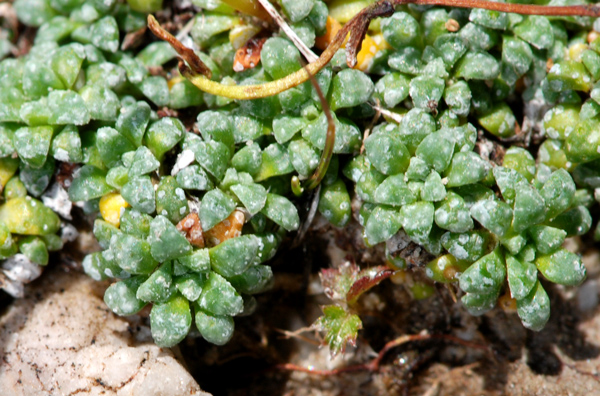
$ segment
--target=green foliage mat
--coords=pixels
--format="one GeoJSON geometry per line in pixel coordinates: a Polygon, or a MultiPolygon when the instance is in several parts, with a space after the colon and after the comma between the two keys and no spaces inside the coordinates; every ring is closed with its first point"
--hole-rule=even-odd
{"type": "MultiPolygon", "coordinates": [[[[21,57],[10,56],[17,33],[3,24],[0,47],[0,177],[0,260],[20,254],[36,265],[47,265],[49,252],[62,249],[61,224],[70,219],[47,203],[55,182],[87,214],[99,214],[92,227],[103,251],[86,256],[82,268],[96,280],[113,279],[104,301],[118,315],[132,315],[151,303],[150,324],[157,345],[173,346],[185,338],[194,323],[203,338],[217,345],[226,344],[234,333],[234,316],[250,314],[257,305],[253,295],[267,289],[274,279],[269,263],[281,242],[303,226],[298,196],[319,184],[314,196],[315,210],[335,227],[345,227],[353,217],[362,225],[366,245],[386,244],[387,262],[373,268],[344,267],[322,274],[333,303],[313,326],[323,331],[334,355],[355,339],[362,324],[355,306],[360,294],[389,277],[420,266],[432,281],[411,286],[416,299],[431,295],[433,281],[458,286],[463,307],[475,316],[493,309],[502,294],[513,300],[524,327],[540,331],[550,316],[550,300],[539,279],[571,287],[580,284],[587,274],[579,256],[562,248],[565,238],[588,234],[594,221],[589,210],[600,198],[600,52],[599,23],[590,17],[522,15],[491,10],[400,5],[371,22],[355,68],[349,68],[343,48],[310,80],[271,96],[243,101],[201,92],[187,73],[179,74],[175,49],[145,32],[147,13],[161,10],[161,1],[16,0],[13,5],[21,24],[38,28],[31,50],[21,57]],[[423,248],[434,259],[429,262],[412,261],[390,246],[397,235],[423,248]],[[66,163],[76,168],[70,181],[59,180],[66,163]]],[[[196,13],[187,26],[158,14],[198,56],[213,82],[225,87],[266,84],[302,70],[301,53],[287,35],[235,10],[248,2],[192,0],[196,13]]],[[[277,6],[297,39],[317,52],[333,42],[336,24],[350,20],[360,9],[318,0],[283,1],[277,6]]]]}

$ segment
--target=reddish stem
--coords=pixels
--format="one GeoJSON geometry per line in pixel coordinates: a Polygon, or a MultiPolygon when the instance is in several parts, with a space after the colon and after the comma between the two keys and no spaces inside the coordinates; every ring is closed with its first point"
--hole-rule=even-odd
{"type": "Polygon", "coordinates": [[[534,5],[506,3],[501,3],[484,0],[389,0],[394,5],[412,4],[423,5],[433,5],[464,8],[478,8],[503,12],[530,15],[561,16],[581,16],[600,17],[600,5],[594,4],[566,6],[556,6],[534,5]]]}
{"type": "Polygon", "coordinates": [[[153,33],[154,34],[161,39],[168,42],[188,64],[195,73],[203,75],[209,80],[212,76],[212,72],[200,59],[196,53],[191,49],[185,46],[176,38],[164,29],[158,22],[153,15],[148,15],[147,20],[148,26],[153,33]]]}
{"type": "Polygon", "coordinates": [[[328,103],[316,79],[307,68],[305,68],[307,73],[309,74],[310,80],[317,93],[327,120],[327,128],[325,144],[319,163],[313,174],[311,176],[307,181],[304,188],[308,190],[313,190],[318,186],[324,177],[328,169],[332,156],[335,143],[336,129],[334,120],[328,103]]]}
{"type": "Polygon", "coordinates": [[[275,370],[276,369],[283,371],[292,371],[303,372],[315,375],[324,376],[331,376],[338,375],[343,373],[361,371],[366,371],[370,370],[369,364],[360,365],[356,365],[345,367],[339,369],[325,370],[320,370],[309,368],[304,367],[289,363],[288,363],[275,366],[275,370]]]}
{"type": "Polygon", "coordinates": [[[392,349],[406,343],[416,341],[436,339],[440,339],[466,346],[466,347],[488,351],[490,347],[464,340],[454,336],[441,334],[437,335],[418,335],[404,335],[385,344],[378,354],[378,356],[369,362],[364,364],[355,365],[329,370],[321,370],[299,366],[291,363],[276,365],[275,369],[286,371],[294,371],[303,372],[315,375],[326,376],[332,376],[350,372],[364,371],[377,372],[380,368],[381,362],[387,353],[392,349]]]}

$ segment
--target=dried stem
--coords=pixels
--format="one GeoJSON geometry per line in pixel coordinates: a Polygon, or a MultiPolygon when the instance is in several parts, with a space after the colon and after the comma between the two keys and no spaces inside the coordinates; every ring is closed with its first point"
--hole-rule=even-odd
{"type": "MultiPolygon", "coordinates": [[[[310,204],[308,213],[305,219],[303,219],[302,224],[297,233],[292,244],[292,248],[298,247],[303,240],[310,227],[311,224],[317,212],[320,199],[320,192],[321,186],[319,185],[312,194],[312,198],[310,204]]],[[[297,176],[293,176],[292,185],[292,189],[294,189],[294,179],[298,180],[298,191],[293,191],[297,196],[301,196],[303,191],[297,176]]]]}
{"type": "Polygon", "coordinates": [[[277,11],[273,5],[267,0],[257,0],[263,7],[271,16],[281,29],[285,32],[288,37],[295,45],[298,49],[304,56],[309,63],[315,62],[318,58],[318,56],[306,46],[306,45],[297,35],[285,21],[281,15],[277,11]]]}
{"type": "Polygon", "coordinates": [[[208,93],[233,99],[257,99],[272,96],[292,88],[309,80],[310,76],[319,72],[331,59],[336,52],[342,45],[346,37],[350,32],[350,42],[357,42],[351,38],[356,35],[364,37],[364,31],[372,19],[377,17],[390,16],[393,12],[393,7],[389,1],[383,1],[374,4],[362,10],[338,32],[333,41],[315,62],[310,63],[304,68],[283,78],[265,84],[241,86],[228,86],[212,81],[206,72],[208,69],[191,50],[182,45],[177,39],[163,29],[152,16],[148,17],[149,27],[156,36],[168,42],[190,66],[180,61],[179,67],[181,74],[200,89],[208,93]],[[199,68],[200,63],[204,68],[199,68]]]}
{"type": "Polygon", "coordinates": [[[308,71],[307,72],[321,102],[323,111],[327,119],[327,128],[325,144],[319,163],[313,174],[311,176],[307,181],[304,188],[308,190],[312,190],[318,186],[324,177],[330,164],[334,148],[336,132],[335,123],[328,103],[319,85],[314,76],[308,71]]]}
{"type": "Polygon", "coordinates": [[[304,367],[289,363],[278,365],[274,368],[284,371],[296,371],[323,376],[332,376],[350,372],[365,371],[375,372],[379,370],[382,361],[386,354],[392,349],[409,342],[436,339],[441,339],[446,341],[463,345],[467,347],[486,351],[490,350],[487,346],[463,340],[457,337],[442,334],[440,335],[419,334],[415,335],[405,335],[389,342],[384,346],[375,358],[368,363],[343,367],[338,369],[326,370],[320,370],[304,367]]]}
{"type": "Polygon", "coordinates": [[[319,347],[322,343],[321,341],[315,340],[302,335],[302,333],[311,332],[315,330],[311,327],[304,327],[299,329],[295,331],[290,331],[282,329],[275,329],[275,331],[284,334],[282,338],[286,339],[290,339],[292,338],[300,340],[311,344],[319,347]]]}
{"type": "Polygon", "coordinates": [[[365,141],[366,141],[375,125],[378,121],[381,116],[382,112],[377,108],[380,108],[380,103],[378,99],[375,99],[376,105],[372,106],[376,111],[376,112],[370,123],[363,133],[363,137],[361,147],[359,153],[363,155],[365,148],[365,141]]]}
{"type": "Polygon", "coordinates": [[[585,5],[559,6],[532,5],[512,3],[500,3],[487,0],[390,0],[395,5],[411,4],[424,5],[434,5],[463,8],[477,8],[510,13],[514,13],[526,15],[565,16],[581,16],[600,17],[600,5],[590,4],[585,5]]]}
{"type": "MultiPolygon", "coordinates": [[[[171,35],[159,26],[154,18],[149,16],[148,20],[150,29],[159,37],[169,42],[178,53],[188,62],[189,66],[180,61],[179,69],[182,75],[203,91],[215,95],[241,100],[262,98],[275,95],[305,82],[313,75],[319,72],[331,59],[335,53],[342,45],[349,32],[350,36],[346,48],[347,63],[352,68],[356,63],[356,55],[359,51],[368,26],[371,20],[378,17],[387,17],[393,14],[394,6],[406,4],[429,5],[434,5],[465,8],[477,8],[512,13],[531,15],[564,16],[581,16],[600,17],[600,5],[547,6],[492,2],[485,0],[382,0],[365,8],[351,19],[337,34],[333,40],[318,59],[298,71],[280,79],[263,84],[242,86],[228,86],[210,80],[210,71],[191,50],[185,47],[171,35]]],[[[243,10],[238,3],[248,4],[249,13],[253,15],[259,12],[256,8],[256,0],[246,0],[240,1],[228,0],[228,3],[237,4],[237,9],[243,10]]]]}
{"type": "Polygon", "coordinates": [[[156,19],[152,15],[148,15],[148,26],[153,33],[161,39],[168,42],[187,63],[189,65],[188,69],[192,71],[196,74],[201,74],[207,79],[211,79],[212,74],[209,68],[204,64],[193,50],[184,46],[180,41],[160,26],[156,19]]]}
{"type": "Polygon", "coordinates": [[[380,113],[384,116],[387,117],[398,124],[400,124],[405,114],[401,114],[395,113],[389,110],[382,107],[378,104],[370,104],[373,109],[380,113]]]}
{"type": "Polygon", "coordinates": [[[195,23],[196,19],[197,18],[192,17],[177,34],[176,39],[180,41],[184,39],[191,31],[195,23]]]}

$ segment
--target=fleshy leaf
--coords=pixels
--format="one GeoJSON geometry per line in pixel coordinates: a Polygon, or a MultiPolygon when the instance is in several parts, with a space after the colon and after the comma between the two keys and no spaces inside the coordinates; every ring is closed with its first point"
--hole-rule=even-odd
{"type": "Polygon", "coordinates": [[[344,264],[337,268],[325,269],[321,271],[320,276],[323,287],[327,296],[334,301],[343,302],[350,304],[354,304],[362,294],[393,274],[393,271],[384,266],[373,267],[361,270],[357,265],[346,261],[344,264]]]}
{"type": "Polygon", "coordinates": [[[152,336],[157,345],[163,347],[171,347],[183,340],[188,333],[192,322],[192,317],[188,300],[180,294],[174,294],[169,300],[163,303],[154,305],[150,313],[150,317],[152,336]]]}
{"type": "Polygon", "coordinates": [[[517,312],[524,326],[525,327],[535,331],[540,331],[545,325],[549,319],[550,315],[550,300],[541,283],[538,280],[529,295],[522,299],[517,301],[517,312]]]}
{"type": "Polygon", "coordinates": [[[349,304],[355,303],[362,294],[378,284],[392,275],[394,271],[384,266],[376,266],[378,267],[373,267],[362,270],[346,295],[346,299],[349,304]]]}

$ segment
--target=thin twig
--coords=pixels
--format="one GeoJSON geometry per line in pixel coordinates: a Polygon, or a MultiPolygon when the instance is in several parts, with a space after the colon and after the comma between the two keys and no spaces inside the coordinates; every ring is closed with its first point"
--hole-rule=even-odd
{"type": "Polygon", "coordinates": [[[318,58],[318,56],[306,46],[306,45],[297,35],[286,22],[280,14],[268,0],[257,0],[285,33],[288,37],[295,45],[298,49],[304,56],[309,63],[315,62],[318,58]]]}
{"type": "Polygon", "coordinates": [[[311,339],[302,335],[302,333],[315,331],[312,327],[304,327],[295,331],[291,331],[280,329],[274,329],[278,332],[282,333],[284,339],[292,339],[290,338],[298,339],[305,342],[312,344],[316,346],[320,346],[321,342],[317,340],[311,339]]]}
{"type": "Polygon", "coordinates": [[[422,396],[434,396],[438,395],[440,388],[441,379],[436,379],[431,386],[422,396]]]}
{"type": "MultiPolygon", "coordinates": [[[[327,65],[335,53],[342,45],[348,34],[350,34],[346,48],[347,64],[352,68],[356,63],[356,55],[360,49],[370,21],[375,18],[391,16],[394,12],[394,6],[408,4],[448,6],[463,8],[476,8],[511,13],[530,15],[563,16],[581,16],[600,17],[600,5],[593,4],[566,6],[549,6],[491,2],[486,0],[382,0],[365,8],[355,15],[336,35],[332,41],[318,59],[298,71],[280,79],[263,84],[242,86],[228,86],[210,80],[208,68],[200,61],[199,63],[189,54],[181,43],[157,24],[153,17],[149,16],[149,27],[159,37],[169,42],[188,63],[180,62],[179,67],[181,74],[200,89],[205,92],[215,95],[244,100],[262,98],[275,95],[305,82],[310,78],[310,74],[314,75],[327,65]],[[188,62],[194,60],[194,64],[188,62]]],[[[256,12],[255,1],[251,0],[245,0],[240,3],[251,4],[252,12],[256,12]]]]}
{"type": "Polygon", "coordinates": [[[191,31],[194,25],[196,18],[192,17],[184,26],[175,37],[176,37],[177,40],[182,41],[191,31]]]}
{"type": "Polygon", "coordinates": [[[308,368],[304,367],[294,364],[290,363],[278,365],[274,368],[283,371],[293,371],[302,372],[315,375],[324,376],[331,376],[338,375],[344,373],[350,372],[365,371],[369,371],[368,365],[358,365],[350,366],[338,369],[326,370],[320,370],[312,368],[308,368]]]}
{"type": "MultiPolygon", "coordinates": [[[[303,240],[311,225],[314,219],[317,212],[320,199],[321,186],[319,185],[312,194],[312,196],[308,213],[297,233],[292,244],[292,248],[299,246],[303,240]]],[[[295,193],[298,197],[303,193],[303,188],[299,187],[299,195],[296,191],[295,193]]],[[[297,188],[299,186],[294,186],[294,181],[292,184],[292,189],[297,188]]],[[[300,180],[295,176],[293,177],[297,180],[300,180]]]]}
{"type": "Polygon", "coordinates": [[[489,351],[487,346],[464,340],[454,336],[441,334],[440,335],[418,334],[416,335],[405,335],[389,342],[384,346],[375,358],[368,363],[343,367],[338,369],[326,370],[320,370],[309,367],[304,367],[289,363],[275,366],[275,369],[286,371],[297,371],[322,376],[332,376],[350,372],[365,371],[375,372],[379,370],[382,361],[385,356],[390,350],[408,342],[436,339],[440,339],[459,344],[471,348],[489,351]]]}
{"type": "Polygon", "coordinates": [[[329,104],[325,98],[323,93],[315,77],[307,70],[306,70],[309,75],[310,80],[316,91],[322,106],[322,109],[327,119],[327,127],[325,143],[319,163],[313,174],[311,176],[307,181],[304,188],[308,190],[312,190],[318,186],[324,177],[328,169],[332,156],[335,144],[336,129],[335,122],[332,115],[329,104]]]}
{"type": "Polygon", "coordinates": [[[565,16],[581,16],[600,17],[600,5],[593,4],[566,6],[555,6],[533,5],[513,3],[500,3],[487,0],[389,0],[395,5],[411,4],[426,5],[433,5],[463,8],[476,8],[503,12],[508,13],[514,13],[526,15],[565,16]]]}
{"type": "Polygon", "coordinates": [[[380,108],[379,104],[379,100],[376,99],[376,101],[377,109],[375,106],[371,106],[376,110],[376,112],[371,122],[365,130],[363,134],[363,137],[361,147],[359,153],[363,155],[365,148],[365,143],[366,139],[370,136],[371,131],[379,119],[382,113],[381,112],[378,108],[380,108]]]}
{"type": "MultiPolygon", "coordinates": [[[[287,90],[305,82],[313,75],[317,73],[327,64],[342,45],[349,32],[351,37],[358,35],[364,35],[364,32],[356,29],[366,29],[369,23],[364,23],[378,17],[390,16],[394,10],[392,4],[388,1],[382,1],[367,7],[360,12],[342,28],[338,32],[332,42],[315,62],[309,63],[305,68],[280,79],[262,84],[239,86],[229,86],[210,80],[205,70],[200,72],[194,64],[187,65],[183,62],[179,62],[179,69],[182,75],[204,92],[233,99],[239,99],[243,100],[269,97],[287,90]]],[[[153,17],[149,15],[148,20],[150,29],[160,38],[169,42],[174,49],[188,62],[188,58],[196,63],[201,62],[197,56],[192,57],[187,48],[181,44],[178,40],[160,26],[153,17]]],[[[209,70],[203,63],[204,69],[209,70]]]]}
{"type": "MultiPolygon", "coordinates": [[[[319,98],[324,113],[327,119],[327,127],[325,144],[321,156],[319,163],[311,176],[307,180],[305,185],[301,187],[300,180],[297,176],[292,177],[291,184],[292,190],[296,196],[300,196],[306,190],[313,190],[318,186],[326,174],[332,157],[335,144],[336,127],[329,104],[326,99],[316,79],[304,65],[304,67],[319,98]]],[[[316,205],[318,205],[319,195],[318,190],[315,197],[317,203],[313,200],[309,214],[310,220],[304,231],[308,230],[308,225],[312,222],[311,213],[313,218],[316,211],[316,205]]],[[[303,235],[300,231],[299,235],[303,235]]]]}
{"type": "Polygon", "coordinates": [[[401,114],[395,113],[376,104],[370,104],[370,106],[378,112],[394,121],[395,122],[399,124],[404,116],[405,115],[401,114]]]}
{"type": "Polygon", "coordinates": [[[159,25],[156,19],[152,15],[148,15],[147,22],[148,20],[148,26],[155,35],[163,40],[168,42],[187,63],[190,69],[193,73],[201,75],[208,80],[212,77],[212,72],[200,59],[196,53],[191,49],[186,47],[176,38],[159,25]]]}
{"type": "Polygon", "coordinates": [[[457,303],[458,298],[457,297],[456,293],[453,288],[452,284],[446,284],[446,287],[450,295],[450,296],[454,303],[457,303]]]}

